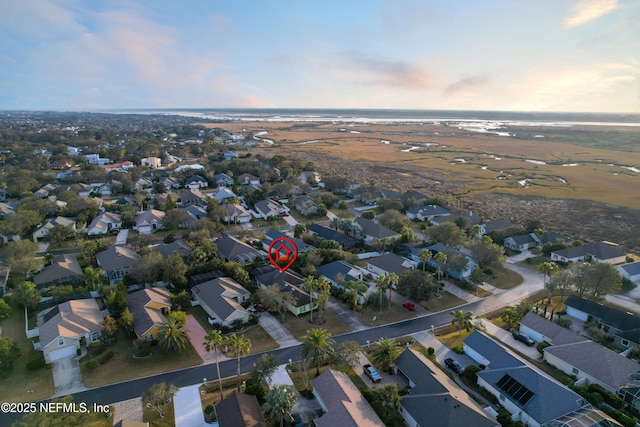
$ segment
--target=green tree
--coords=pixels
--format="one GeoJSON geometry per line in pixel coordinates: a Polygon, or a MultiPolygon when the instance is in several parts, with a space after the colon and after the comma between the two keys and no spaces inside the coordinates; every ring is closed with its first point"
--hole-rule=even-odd
{"type": "Polygon", "coordinates": [[[440,252],[436,253],[434,259],[438,266],[438,280],[441,280],[442,274],[442,268],[447,262],[448,257],[445,253],[440,251],[440,252]]]}
{"type": "Polygon", "coordinates": [[[355,312],[358,307],[359,303],[359,297],[360,293],[366,292],[367,287],[363,282],[350,281],[346,282],[348,283],[344,283],[344,288],[349,291],[349,300],[351,307],[355,312]]]}
{"type": "Polygon", "coordinates": [[[98,289],[100,289],[102,282],[104,278],[104,272],[101,268],[97,267],[87,266],[83,271],[83,276],[85,285],[90,285],[92,290],[96,290],[96,284],[98,285],[98,289]]]}
{"type": "Polygon", "coordinates": [[[419,252],[418,257],[420,260],[422,264],[422,270],[424,273],[427,264],[431,259],[433,255],[431,251],[425,248],[419,252]]]}
{"type": "Polygon", "coordinates": [[[131,270],[131,275],[140,283],[154,283],[162,277],[164,259],[161,253],[157,252],[150,252],[143,255],[134,265],[131,270]]]}
{"type": "Polygon", "coordinates": [[[531,302],[524,300],[517,304],[514,310],[517,316],[517,321],[519,322],[526,314],[532,310],[533,306],[531,302]]]}
{"type": "Polygon", "coordinates": [[[288,291],[282,291],[279,285],[272,284],[258,290],[258,297],[267,310],[278,312],[281,317],[281,322],[284,323],[287,310],[290,305],[295,305],[296,301],[292,293],[288,291]]]}
{"type": "Polygon", "coordinates": [[[375,344],[372,350],[372,360],[376,365],[382,367],[380,368],[390,373],[396,359],[400,356],[402,349],[392,338],[380,338],[375,344]]]}
{"type": "Polygon", "coordinates": [[[348,204],[345,200],[341,200],[338,204],[338,209],[342,210],[341,211],[341,215],[343,216],[344,215],[344,211],[348,209],[349,205],[348,204]]]}
{"type": "Polygon", "coordinates": [[[470,311],[456,310],[449,313],[453,318],[451,325],[457,327],[459,335],[461,334],[461,330],[464,329],[469,332],[473,327],[473,313],[470,311]]]}
{"type": "Polygon", "coordinates": [[[391,272],[386,274],[387,287],[388,291],[388,307],[390,310],[391,306],[391,293],[393,288],[396,287],[399,281],[399,277],[395,273],[391,272]]]}
{"type": "Polygon", "coordinates": [[[117,332],[118,328],[118,323],[115,319],[110,316],[106,316],[103,322],[102,329],[102,333],[108,343],[110,343],[113,338],[117,332]]]}
{"type": "Polygon", "coordinates": [[[12,312],[12,308],[9,305],[4,299],[0,298],[0,320],[6,319],[6,318],[10,316],[12,312]]]}
{"type": "Polygon", "coordinates": [[[119,325],[129,334],[133,329],[133,325],[134,321],[133,316],[128,307],[125,307],[118,321],[119,325]]]}
{"type": "Polygon", "coordinates": [[[36,286],[33,282],[25,281],[18,285],[15,290],[14,295],[15,301],[20,305],[30,310],[38,309],[37,308],[42,296],[36,286]]]}
{"type": "Polygon", "coordinates": [[[158,344],[165,350],[171,352],[180,352],[186,349],[189,342],[189,338],[186,330],[184,326],[174,319],[167,319],[165,323],[160,326],[158,334],[158,344]]]}
{"type": "Polygon", "coordinates": [[[276,356],[266,353],[261,355],[256,362],[254,373],[256,377],[259,381],[268,381],[271,377],[277,368],[278,362],[276,356]]]}
{"type": "Polygon", "coordinates": [[[127,289],[123,282],[115,286],[103,286],[100,292],[105,303],[111,314],[114,318],[119,319],[127,305],[127,289]]]}
{"type": "Polygon", "coordinates": [[[543,287],[547,288],[546,287],[546,282],[547,276],[549,276],[553,273],[558,270],[558,267],[556,263],[552,262],[544,262],[538,265],[538,271],[543,274],[543,287]]]}
{"type": "Polygon", "coordinates": [[[443,244],[450,247],[454,247],[462,245],[466,240],[466,236],[464,231],[458,227],[455,223],[448,221],[430,228],[428,232],[428,236],[431,241],[443,244]]]}
{"type": "Polygon", "coordinates": [[[512,307],[506,307],[503,312],[501,318],[506,325],[510,331],[519,320],[517,313],[516,313],[512,307]]]}
{"type": "Polygon", "coordinates": [[[227,346],[228,345],[230,353],[236,357],[237,365],[237,391],[240,392],[240,361],[241,357],[248,355],[251,347],[251,341],[243,337],[245,336],[238,336],[237,334],[233,333],[226,338],[225,342],[227,346]]]}
{"type": "Polygon", "coordinates": [[[315,279],[315,288],[318,293],[316,297],[316,303],[318,307],[319,311],[319,318],[323,318],[323,309],[327,305],[330,293],[331,286],[327,280],[323,277],[318,277],[320,278],[315,279]]]}
{"type": "Polygon", "coordinates": [[[168,385],[163,382],[161,383],[152,385],[142,396],[142,400],[143,404],[153,408],[157,411],[161,418],[164,418],[164,413],[163,409],[164,405],[171,401],[174,395],[178,392],[178,388],[173,385],[168,385]]]}
{"type": "Polygon", "coordinates": [[[586,268],[586,273],[585,277],[587,290],[590,296],[594,300],[599,300],[609,293],[614,293],[620,290],[622,279],[616,267],[608,263],[602,262],[587,264],[586,268]]]}
{"type": "Polygon", "coordinates": [[[175,253],[170,255],[164,260],[164,264],[162,267],[162,280],[170,283],[179,288],[183,288],[187,284],[186,274],[188,267],[181,256],[175,253]]]}
{"type": "Polygon", "coordinates": [[[220,400],[224,399],[223,398],[222,379],[220,373],[219,363],[218,356],[218,352],[221,348],[225,340],[222,335],[220,330],[213,329],[209,331],[205,338],[203,345],[206,351],[209,352],[213,351],[215,355],[215,359],[220,395],[220,400]]]}
{"type": "Polygon", "coordinates": [[[52,244],[56,244],[57,243],[60,248],[63,242],[70,239],[75,238],[75,231],[71,228],[67,226],[63,225],[56,225],[49,231],[48,235],[49,239],[52,244]]]}
{"type": "Polygon", "coordinates": [[[167,319],[173,319],[178,323],[184,325],[186,324],[187,315],[185,311],[173,310],[167,317],[167,319]]]}
{"type": "Polygon", "coordinates": [[[294,228],[294,237],[299,239],[304,235],[307,230],[306,225],[299,223],[297,223],[294,228]]]}
{"type": "Polygon", "coordinates": [[[20,350],[18,346],[10,337],[6,336],[2,336],[0,339],[0,378],[6,378],[10,373],[12,369],[14,361],[17,360],[20,355],[20,350]]]}
{"type": "Polygon", "coordinates": [[[362,394],[386,425],[391,425],[389,420],[394,418],[397,414],[397,409],[401,401],[400,391],[397,384],[387,384],[387,385],[368,388],[362,394]]]}
{"type": "Polygon", "coordinates": [[[310,275],[305,279],[305,280],[302,285],[303,290],[304,290],[309,293],[310,299],[310,322],[313,322],[313,292],[315,288],[317,283],[314,277],[310,275]]]}
{"type": "Polygon", "coordinates": [[[177,293],[171,293],[170,298],[172,304],[180,309],[185,309],[189,307],[191,302],[191,297],[190,293],[186,290],[182,290],[177,293]]]}
{"type": "Polygon", "coordinates": [[[438,288],[436,284],[434,283],[431,275],[419,270],[407,270],[400,275],[397,289],[400,294],[410,299],[418,302],[428,300],[438,288]]]}
{"type": "Polygon", "coordinates": [[[389,283],[386,276],[384,275],[379,275],[379,276],[375,278],[374,282],[376,285],[378,289],[379,305],[380,312],[382,312],[382,295],[386,289],[389,284],[389,283]]]}
{"type": "Polygon", "coordinates": [[[324,329],[320,328],[311,328],[302,338],[302,358],[312,358],[313,362],[316,367],[316,376],[318,376],[320,372],[319,371],[320,363],[330,356],[334,353],[333,345],[335,342],[331,337],[331,333],[324,329]]]}
{"type": "Polygon", "coordinates": [[[4,259],[9,265],[11,269],[11,273],[24,278],[30,271],[35,269],[41,265],[41,261],[35,256],[38,249],[38,245],[32,241],[23,239],[18,241],[9,242],[4,248],[0,249],[0,259],[4,259]]]}
{"type": "Polygon", "coordinates": [[[297,395],[291,386],[284,384],[278,384],[273,386],[266,395],[266,403],[263,405],[268,418],[269,419],[278,423],[282,427],[283,427],[285,420],[289,421],[292,420],[292,414],[293,408],[298,399],[297,395]]]}
{"type": "Polygon", "coordinates": [[[348,369],[346,368],[356,369],[360,361],[359,354],[361,351],[361,347],[357,342],[353,341],[344,341],[337,346],[335,350],[334,356],[335,364],[339,369],[348,369]]]}

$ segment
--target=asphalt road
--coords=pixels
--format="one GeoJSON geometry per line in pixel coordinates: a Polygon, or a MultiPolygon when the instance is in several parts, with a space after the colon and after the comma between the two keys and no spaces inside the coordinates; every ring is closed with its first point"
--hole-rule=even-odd
{"type": "MultiPolygon", "coordinates": [[[[154,384],[161,382],[170,383],[180,387],[201,383],[205,377],[208,381],[217,380],[215,364],[209,364],[127,381],[88,390],[73,395],[75,402],[85,402],[89,407],[95,403],[108,404],[139,397],[154,384]]],[[[364,346],[368,340],[372,343],[381,337],[395,338],[436,327],[451,324],[450,309],[445,311],[365,330],[348,333],[333,337],[337,344],[347,340],[353,340],[364,346]]],[[[541,275],[535,271],[509,263],[506,267],[523,275],[524,283],[506,292],[471,303],[455,307],[479,315],[516,303],[523,298],[535,292],[543,289],[541,275]]],[[[301,345],[268,351],[277,357],[280,364],[299,359],[301,345]]],[[[237,360],[228,360],[220,363],[221,376],[225,378],[237,374],[237,360]]],[[[241,359],[241,372],[249,372],[262,353],[247,356],[241,359]]],[[[0,426],[7,426],[22,417],[18,414],[0,414],[0,426]]]]}

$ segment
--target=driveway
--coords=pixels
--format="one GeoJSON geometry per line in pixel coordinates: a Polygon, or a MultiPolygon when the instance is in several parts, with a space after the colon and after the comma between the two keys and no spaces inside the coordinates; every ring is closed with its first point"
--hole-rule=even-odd
{"type": "Polygon", "coordinates": [[[176,427],[206,427],[210,425],[205,422],[202,407],[199,388],[201,384],[196,384],[191,386],[181,388],[174,396],[173,400],[174,404],[175,424],[176,427]]]}
{"type": "Polygon", "coordinates": [[[311,399],[308,399],[304,397],[297,391],[289,374],[286,369],[287,364],[283,364],[278,366],[278,367],[268,382],[270,388],[277,384],[284,384],[292,387],[298,397],[298,402],[294,405],[293,412],[300,414],[301,417],[304,423],[310,422],[321,410],[321,406],[315,398],[311,399]]]}
{"type": "Polygon", "coordinates": [[[266,311],[261,313],[259,320],[260,324],[265,331],[279,344],[281,348],[293,346],[300,344],[300,341],[294,336],[272,315],[266,311]]]}
{"type": "Polygon", "coordinates": [[[78,356],[71,356],[51,363],[51,365],[55,388],[55,392],[54,396],[62,396],[83,391],[87,389],[83,383],[79,365],[78,356]]]}
{"type": "Polygon", "coordinates": [[[334,301],[332,301],[327,304],[326,309],[337,317],[341,321],[351,329],[351,330],[356,331],[371,328],[365,324],[361,322],[362,321],[343,305],[334,301]]]}
{"type": "Polygon", "coordinates": [[[372,364],[363,352],[358,352],[360,359],[359,364],[355,369],[356,372],[363,381],[368,387],[381,386],[392,384],[396,384],[401,389],[407,386],[409,386],[403,376],[397,375],[392,375],[386,372],[378,370],[379,373],[382,379],[379,383],[374,383],[364,372],[363,366],[367,364],[372,364]]]}
{"type": "MultiPolygon", "coordinates": [[[[195,318],[191,315],[187,315],[185,327],[187,330],[190,341],[192,345],[205,364],[215,363],[215,352],[206,352],[206,351],[203,345],[207,333],[195,318]]],[[[220,351],[218,351],[218,361],[228,360],[228,358],[220,351]]]]}

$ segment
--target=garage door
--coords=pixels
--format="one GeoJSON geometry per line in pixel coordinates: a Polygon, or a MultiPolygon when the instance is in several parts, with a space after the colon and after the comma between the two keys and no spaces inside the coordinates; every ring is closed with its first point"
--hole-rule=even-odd
{"type": "Polygon", "coordinates": [[[65,358],[71,356],[75,356],[76,354],[76,347],[74,346],[70,346],[64,348],[53,351],[49,353],[49,358],[51,362],[65,358]]]}

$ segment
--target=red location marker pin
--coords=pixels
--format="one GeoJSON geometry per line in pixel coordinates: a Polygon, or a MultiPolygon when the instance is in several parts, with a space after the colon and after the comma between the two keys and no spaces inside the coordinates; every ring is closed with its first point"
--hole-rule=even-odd
{"type": "Polygon", "coordinates": [[[274,239],[268,248],[268,256],[271,263],[282,273],[286,271],[293,264],[297,258],[298,252],[297,247],[291,239],[282,237],[280,238],[274,239]]]}

